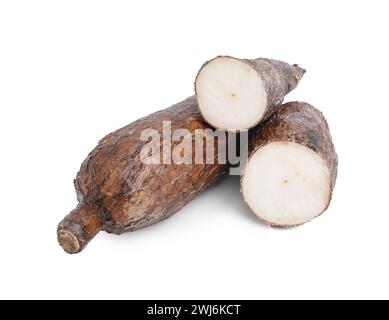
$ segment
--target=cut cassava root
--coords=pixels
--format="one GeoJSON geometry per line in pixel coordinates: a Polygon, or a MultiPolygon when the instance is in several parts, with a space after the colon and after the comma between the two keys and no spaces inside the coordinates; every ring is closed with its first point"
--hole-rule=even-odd
{"type": "Polygon", "coordinates": [[[273,113],[282,103],[285,95],[296,87],[306,71],[297,65],[291,65],[277,60],[261,58],[255,59],[239,59],[228,56],[219,56],[205,63],[200,70],[196,78],[195,87],[200,109],[205,120],[213,126],[219,129],[234,131],[247,130],[257,125],[260,121],[273,113]]]}
{"type": "Polygon", "coordinates": [[[274,226],[295,226],[307,222],[323,213],[329,205],[336,180],[337,172],[337,157],[327,123],[321,112],[309,104],[301,102],[291,102],[283,105],[277,112],[258,128],[250,140],[249,155],[241,180],[241,189],[245,202],[260,219],[274,226]]]}
{"type": "Polygon", "coordinates": [[[167,109],[150,115],[110,134],[100,141],[98,145],[89,155],[82,165],[75,182],[79,205],[58,225],[57,236],[59,243],[67,253],[79,253],[95,235],[101,230],[118,234],[128,231],[133,231],[150,225],[169,217],[212,183],[228,172],[228,164],[224,163],[219,164],[218,157],[219,144],[228,142],[215,138],[214,145],[203,144],[204,154],[209,154],[207,148],[214,148],[213,153],[215,158],[212,164],[208,163],[198,164],[145,164],[141,157],[142,149],[148,141],[142,142],[140,137],[144,130],[152,128],[163,134],[163,121],[171,121],[171,131],[184,128],[192,134],[197,130],[204,130],[209,129],[209,125],[205,123],[198,109],[196,97],[193,96],[167,109]]]}

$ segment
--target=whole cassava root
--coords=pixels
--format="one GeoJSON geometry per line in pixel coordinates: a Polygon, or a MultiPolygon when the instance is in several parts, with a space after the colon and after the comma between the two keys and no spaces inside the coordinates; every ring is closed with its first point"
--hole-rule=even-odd
{"type": "MultiPolygon", "coordinates": [[[[133,231],[150,225],[169,217],[212,183],[228,172],[228,164],[219,164],[218,158],[218,152],[214,152],[215,161],[211,164],[187,164],[183,163],[159,164],[145,164],[141,159],[141,152],[146,143],[141,141],[140,136],[145,129],[153,128],[159,132],[163,132],[163,121],[171,121],[171,130],[186,128],[193,134],[196,129],[207,130],[210,126],[204,122],[198,108],[196,97],[193,96],[167,109],[154,113],[110,134],[100,141],[97,147],[92,151],[84,162],[74,182],[76,188],[79,204],[58,226],[57,235],[59,243],[67,253],[79,253],[100,230],[119,234],[128,231],[133,231]]],[[[218,151],[219,144],[227,142],[216,138],[214,148],[218,151]]],[[[206,148],[211,148],[208,144],[204,143],[204,153],[206,148]]]]}
{"type": "Polygon", "coordinates": [[[198,73],[195,83],[195,90],[198,97],[199,106],[205,120],[213,126],[222,130],[241,131],[255,127],[261,120],[273,114],[282,103],[285,95],[296,88],[305,72],[301,67],[276,60],[263,58],[253,59],[239,59],[228,56],[218,56],[204,64],[198,73]]]}
{"type": "Polygon", "coordinates": [[[258,217],[271,225],[280,226],[293,226],[303,224],[318,216],[326,210],[329,205],[336,180],[338,160],[326,120],[321,112],[309,104],[302,102],[289,102],[280,107],[278,111],[257,129],[250,140],[248,161],[246,163],[241,180],[241,189],[245,202],[258,217]]]}

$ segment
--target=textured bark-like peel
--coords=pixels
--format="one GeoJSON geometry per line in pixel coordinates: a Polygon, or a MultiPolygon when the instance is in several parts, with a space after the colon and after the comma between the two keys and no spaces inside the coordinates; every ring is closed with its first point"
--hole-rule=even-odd
{"type": "Polygon", "coordinates": [[[227,130],[246,130],[254,127],[262,120],[273,114],[282,103],[286,94],[295,89],[306,71],[297,65],[292,65],[278,60],[262,58],[254,59],[239,59],[228,56],[218,56],[204,64],[198,72],[195,83],[195,90],[198,97],[200,109],[206,121],[216,128],[227,130]]]}
{"type": "MultiPolygon", "coordinates": [[[[141,160],[141,149],[147,142],[140,141],[140,136],[143,130],[150,128],[156,129],[162,137],[163,121],[171,121],[173,133],[176,129],[188,129],[193,136],[196,129],[210,129],[209,125],[204,121],[199,111],[196,97],[193,96],[165,110],[154,113],[110,134],[100,141],[96,148],[92,151],[84,162],[75,180],[75,185],[80,205],[58,225],[58,241],[67,253],[79,253],[100,229],[118,234],[128,231],[133,231],[153,224],[169,217],[181,208],[198,194],[219,178],[228,172],[228,164],[218,164],[218,143],[227,143],[215,138],[214,151],[214,164],[144,164],[141,160]]],[[[209,145],[204,143],[204,155],[209,145]]]]}
{"type": "MultiPolygon", "coordinates": [[[[273,145],[273,154],[277,147],[277,143],[284,148],[287,146],[296,149],[301,149],[301,154],[305,154],[310,157],[310,151],[313,158],[317,157],[323,164],[326,168],[328,179],[328,197],[326,197],[323,209],[311,218],[318,216],[327,209],[334,189],[337,175],[337,166],[338,162],[328,125],[322,113],[309,104],[301,102],[291,102],[283,105],[268,120],[253,131],[250,141],[248,158],[241,181],[242,194],[247,204],[257,216],[266,222],[272,225],[283,226],[289,226],[301,224],[310,220],[284,224],[264,218],[265,213],[254,209],[254,201],[248,201],[249,187],[254,187],[246,181],[250,181],[246,176],[250,165],[255,157],[266,148],[273,145]],[[296,143],[296,148],[292,146],[296,143]]],[[[285,161],[278,169],[290,166],[286,157],[285,161]]],[[[257,194],[258,202],[264,202],[268,199],[261,198],[261,194],[257,194]]],[[[263,182],[258,180],[256,188],[260,185],[263,182]]],[[[267,168],[257,168],[266,172],[267,168]]],[[[251,169],[251,174],[255,173],[255,169],[251,169]]],[[[285,177],[284,184],[289,183],[285,177]]],[[[309,180],[310,176],[303,179],[309,180]]],[[[281,190],[281,180],[279,190],[281,190]]],[[[304,197],[300,200],[304,201],[304,197]]]]}

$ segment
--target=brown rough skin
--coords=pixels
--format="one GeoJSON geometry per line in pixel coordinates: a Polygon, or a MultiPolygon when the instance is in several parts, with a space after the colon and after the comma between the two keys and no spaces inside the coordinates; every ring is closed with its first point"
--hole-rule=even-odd
{"type": "MultiPolygon", "coordinates": [[[[193,135],[195,129],[210,129],[209,125],[204,122],[199,111],[196,97],[192,96],[185,100],[162,111],[156,112],[106,136],[90,154],[84,162],[74,182],[76,188],[79,204],[59,225],[57,230],[58,240],[63,249],[69,253],[79,253],[100,230],[118,234],[128,231],[133,231],[153,224],[169,217],[220,177],[228,173],[228,164],[218,164],[217,157],[218,143],[224,143],[215,138],[214,164],[144,164],[140,158],[141,149],[147,142],[140,141],[141,132],[145,129],[152,128],[158,130],[162,138],[162,121],[172,121],[172,131],[183,128],[189,129],[193,135]]],[[[204,142],[204,154],[207,146],[204,142]]],[[[161,142],[161,160],[162,158],[162,141],[161,142]]]]}
{"type": "Polygon", "coordinates": [[[281,106],[276,113],[275,113],[262,124],[252,131],[249,141],[249,146],[248,161],[255,152],[266,144],[278,141],[283,141],[296,142],[309,148],[319,155],[325,162],[329,170],[331,182],[331,190],[327,204],[323,212],[327,209],[330,203],[337,176],[338,159],[327,122],[322,112],[306,102],[289,102],[281,106]]]}
{"type": "Polygon", "coordinates": [[[209,63],[217,58],[224,57],[235,59],[247,64],[257,72],[262,79],[267,95],[267,104],[266,109],[261,119],[258,120],[252,127],[252,128],[259,124],[264,119],[265,119],[274,113],[282,104],[285,96],[290,92],[295,89],[305,73],[307,71],[296,64],[291,65],[287,63],[278,60],[265,58],[249,59],[240,59],[229,56],[219,56],[203,64],[197,75],[195,83],[195,90],[197,95],[196,82],[197,84],[197,79],[202,69],[209,63]]]}

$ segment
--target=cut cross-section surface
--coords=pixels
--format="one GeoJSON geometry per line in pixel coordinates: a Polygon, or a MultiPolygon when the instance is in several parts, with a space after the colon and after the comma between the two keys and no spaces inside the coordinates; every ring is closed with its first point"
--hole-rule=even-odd
{"type": "Polygon", "coordinates": [[[324,161],[312,150],[302,145],[292,142],[273,142],[262,147],[252,155],[246,167],[242,181],[242,191],[245,201],[256,215],[270,224],[288,226],[298,225],[306,222],[321,214],[328,205],[331,189],[331,181],[329,171],[324,161]]]}
{"type": "Polygon", "coordinates": [[[205,65],[197,80],[197,91],[200,109],[203,115],[212,126],[229,130],[240,130],[254,126],[262,116],[266,108],[267,100],[267,95],[261,78],[257,72],[249,65],[237,59],[226,57],[220,57],[205,65]]]}

